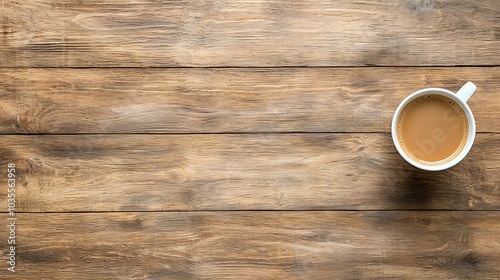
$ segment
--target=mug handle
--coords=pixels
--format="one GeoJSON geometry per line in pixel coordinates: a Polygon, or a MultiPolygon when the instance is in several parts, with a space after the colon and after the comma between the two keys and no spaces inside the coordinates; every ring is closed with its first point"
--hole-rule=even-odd
{"type": "Polygon", "coordinates": [[[461,87],[457,92],[456,94],[460,100],[461,100],[465,103],[466,103],[476,90],[477,88],[475,84],[469,81],[461,87]]]}

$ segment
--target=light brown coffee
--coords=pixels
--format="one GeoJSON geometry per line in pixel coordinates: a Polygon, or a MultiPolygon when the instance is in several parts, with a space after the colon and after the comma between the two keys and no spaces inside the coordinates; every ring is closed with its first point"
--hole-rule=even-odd
{"type": "Polygon", "coordinates": [[[411,158],[417,162],[427,165],[439,165],[450,161],[460,154],[466,143],[468,135],[468,123],[467,118],[462,108],[452,100],[444,96],[433,94],[417,97],[405,106],[398,117],[397,128],[397,137],[400,145],[405,153],[411,158]]]}

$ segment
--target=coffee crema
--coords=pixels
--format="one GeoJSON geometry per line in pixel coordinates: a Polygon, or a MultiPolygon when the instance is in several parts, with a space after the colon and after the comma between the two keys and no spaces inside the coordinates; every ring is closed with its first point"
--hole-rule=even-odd
{"type": "Polygon", "coordinates": [[[468,136],[468,121],[464,111],[456,102],[449,98],[441,95],[431,93],[416,98],[409,102],[402,110],[397,119],[397,136],[399,143],[405,154],[415,161],[425,165],[440,165],[449,162],[459,155],[465,146],[468,136]]]}

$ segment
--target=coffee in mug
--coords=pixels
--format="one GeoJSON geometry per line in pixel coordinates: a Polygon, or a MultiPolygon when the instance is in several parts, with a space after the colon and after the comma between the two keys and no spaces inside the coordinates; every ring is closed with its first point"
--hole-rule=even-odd
{"type": "Polygon", "coordinates": [[[457,94],[444,89],[434,88],[423,89],[414,93],[405,99],[397,109],[393,119],[392,133],[394,142],[398,151],[408,162],[417,167],[426,170],[434,171],[446,169],[460,162],[470,149],[475,135],[475,125],[472,113],[466,102],[476,89],[475,85],[470,82],[461,88],[457,94]]]}

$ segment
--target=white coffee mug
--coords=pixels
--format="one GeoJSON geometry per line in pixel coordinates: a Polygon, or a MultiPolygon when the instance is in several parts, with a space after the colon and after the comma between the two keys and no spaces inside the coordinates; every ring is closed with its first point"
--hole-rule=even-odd
{"type": "Polygon", "coordinates": [[[420,169],[430,171],[438,171],[447,169],[457,164],[467,155],[471,148],[475,139],[476,129],[475,121],[471,110],[466,102],[476,90],[476,86],[471,82],[464,84],[457,93],[441,88],[428,88],[422,89],[411,94],[402,101],[396,110],[392,122],[391,132],[394,144],[399,153],[407,162],[420,169]],[[429,94],[437,95],[436,94],[444,96],[452,100],[463,109],[468,122],[468,136],[465,145],[459,154],[451,160],[439,165],[425,165],[414,160],[406,154],[400,144],[397,134],[398,119],[403,109],[408,103],[417,98],[429,94]]]}

